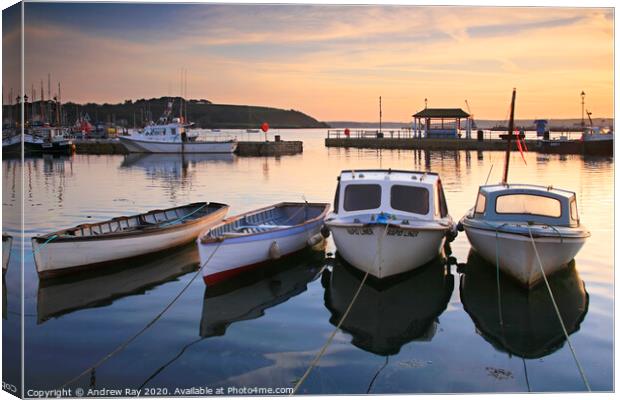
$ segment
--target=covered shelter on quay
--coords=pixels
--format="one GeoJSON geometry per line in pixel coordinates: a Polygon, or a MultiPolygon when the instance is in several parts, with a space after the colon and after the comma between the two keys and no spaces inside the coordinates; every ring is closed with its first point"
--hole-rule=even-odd
{"type": "Polygon", "coordinates": [[[472,119],[470,114],[459,108],[426,108],[413,115],[413,129],[415,137],[440,138],[455,138],[460,137],[459,133],[464,126],[465,138],[471,138],[472,123],[472,119]],[[464,119],[464,125],[462,122],[464,119]]]}

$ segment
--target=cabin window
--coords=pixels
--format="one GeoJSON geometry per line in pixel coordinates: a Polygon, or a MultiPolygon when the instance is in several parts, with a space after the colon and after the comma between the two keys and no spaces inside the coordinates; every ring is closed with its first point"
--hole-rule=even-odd
{"type": "Polygon", "coordinates": [[[577,207],[575,198],[574,200],[573,198],[570,203],[570,211],[571,219],[575,221],[579,221],[577,207]]]}
{"type": "Polygon", "coordinates": [[[175,128],[171,128],[171,135],[176,135],[176,130],[175,128]]]}
{"type": "Polygon", "coordinates": [[[483,214],[485,210],[486,204],[486,196],[481,193],[478,193],[478,195],[475,208],[475,213],[478,214],[483,214]]]}
{"type": "Polygon", "coordinates": [[[426,215],[429,211],[429,191],[425,188],[412,186],[394,185],[391,188],[391,209],[413,213],[426,215]]]}
{"type": "Polygon", "coordinates": [[[381,204],[381,186],[374,184],[351,184],[346,187],[343,207],[345,211],[352,211],[374,209],[379,208],[381,204]]]}
{"type": "Polygon", "coordinates": [[[547,217],[557,218],[561,216],[561,202],[557,199],[551,197],[528,194],[511,194],[498,196],[496,200],[496,213],[501,214],[524,214],[537,215],[547,217]]]}

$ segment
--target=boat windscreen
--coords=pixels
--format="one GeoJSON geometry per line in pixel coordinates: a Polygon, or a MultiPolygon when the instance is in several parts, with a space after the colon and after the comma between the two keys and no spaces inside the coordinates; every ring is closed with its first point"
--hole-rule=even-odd
{"type": "Polygon", "coordinates": [[[562,215],[561,208],[561,202],[557,199],[545,196],[530,194],[509,194],[507,195],[499,195],[496,200],[496,214],[527,214],[536,215],[554,218],[558,218],[562,215]]]}
{"type": "Polygon", "coordinates": [[[393,185],[391,188],[391,209],[398,210],[416,214],[426,215],[429,211],[429,193],[428,189],[422,187],[398,185],[393,185]]]}
{"type": "Polygon", "coordinates": [[[344,203],[343,207],[345,211],[353,211],[375,209],[380,207],[381,203],[381,187],[376,184],[348,184],[345,189],[344,203]]]}

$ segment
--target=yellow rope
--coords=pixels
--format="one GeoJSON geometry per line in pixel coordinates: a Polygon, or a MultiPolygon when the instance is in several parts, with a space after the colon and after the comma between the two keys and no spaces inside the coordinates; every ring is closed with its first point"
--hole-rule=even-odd
{"type": "Polygon", "coordinates": [[[566,339],[580,374],[583,381],[588,391],[591,392],[591,388],[579,361],[563,321],[558,307],[555,300],[551,289],[544,271],[543,267],[534,239],[532,235],[531,229],[528,224],[528,231],[542,275],[544,281],[550,296],[552,303],[566,339]]]}
{"type": "MultiPolygon", "coordinates": [[[[296,384],[291,395],[295,395],[300,387],[306,380],[313,369],[318,363],[333,340],[336,334],[347,317],[363,287],[369,275],[369,270],[367,270],[351,301],[335,328],[330,335],[328,339],[313,360],[305,372],[296,384]]],[[[388,221],[386,225],[385,230],[381,238],[381,245],[384,238],[387,234],[390,225],[388,221]]],[[[378,247],[373,266],[379,257],[381,246],[378,247]]]]}

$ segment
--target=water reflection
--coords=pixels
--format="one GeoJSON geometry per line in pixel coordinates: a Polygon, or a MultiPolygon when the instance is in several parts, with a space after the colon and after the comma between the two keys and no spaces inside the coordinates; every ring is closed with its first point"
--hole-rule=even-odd
{"type": "MultiPolygon", "coordinates": [[[[376,280],[367,280],[358,297],[341,328],[352,335],[351,343],[359,348],[378,355],[390,355],[397,354],[403,345],[414,340],[430,341],[435,333],[438,316],[445,310],[454,287],[454,277],[445,265],[443,258],[438,258],[430,263],[403,276],[399,276],[384,282],[376,280]]],[[[323,273],[322,282],[325,289],[324,299],[326,308],[331,312],[330,324],[337,325],[363,279],[361,272],[344,263],[337,263],[331,272],[326,269],[323,273]]]]}
{"type": "Polygon", "coordinates": [[[232,163],[236,161],[236,156],[230,153],[216,154],[143,154],[133,153],[125,156],[120,166],[122,168],[143,170],[149,178],[182,179],[186,179],[192,177],[192,170],[201,164],[224,163],[232,163]]]}
{"type": "Polygon", "coordinates": [[[121,263],[116,264],[108,270],[84,273],[76,276],[39,282],[37,298],[37,320],[40,325],[49,319],[82,309],[106,306],[111,304],[116,300],[131,295],[139,295],[164,283],[174,280],[187,273],[198,270],[199,264],[199,257],[196,245],[192,244],[176,250],[170,251],[149,260],[144,260],[121,263]]]}
{"type": "Polygon", "coordinates": [[[324,263],[324,254],[311,251],[307,251],[293,258],[282,260],[265,269],[259,270],[254,273],[242,275],[238,278],[215,286],[205,288],[202,316],[200,324],[200,336],[204,338],[224,335],[229,325],[235,322],[254,319],[261,317],[266,309],[276,306],[305,291],[309,283],[318,277],[324,263]]]}
{"type": "MultiPolygon", "coordinates": [[[[461,277],[460,296],[465,309],[475,323],[478,332],[498,350],[526,358],[539,358],[551,354],[563,346],[565,339],[546,286],[542,283],[531,290],[525,290],[508,278],[500,274],[499,297],[495,267],[484,260],[474,251],[470,251],[464,273],[461,277]]],[[[580,278],[573,260],[567,268],[556,273],[549,277],[549,283],[568,333],[577,331],[587,312],[589,300],[584,283],[580,278]]]]}

